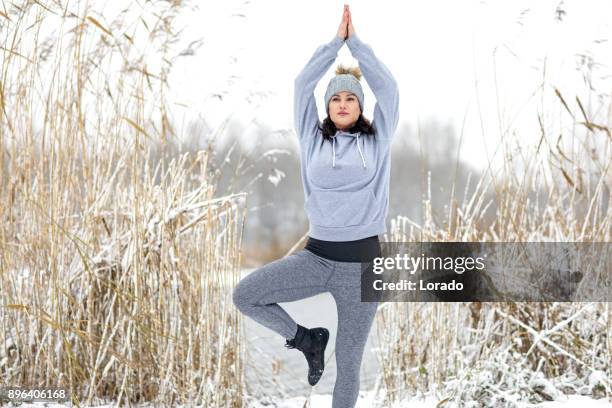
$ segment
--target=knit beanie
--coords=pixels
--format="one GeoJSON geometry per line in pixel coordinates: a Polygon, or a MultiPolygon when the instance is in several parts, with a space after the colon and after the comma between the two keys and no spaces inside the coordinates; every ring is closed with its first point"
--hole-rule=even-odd
{"type": "Polygon", "coordinates": [[[336,70],[336,76],[331,79],[328,85],[325,95],[326,110],[328,113],[329,103],[334,94],[342,91],[346,91],[355,94],[359,102],[361,110],[363,113],[364,99],[364,93],[360,82],[361,74],[359,67],[350,68],[346,68],[341,65],[339,65],[336,70]]]}

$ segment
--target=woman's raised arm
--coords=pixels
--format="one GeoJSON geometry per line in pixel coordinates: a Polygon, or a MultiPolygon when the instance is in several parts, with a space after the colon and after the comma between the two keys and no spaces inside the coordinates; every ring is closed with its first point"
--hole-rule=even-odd
{"type": "Polygon", "coordinates": [[[362,42],[360,38],[356,35],[352,22],[352,18],[349,10],[348,36],[346,43],[350,50],[354,58],[358,60],[361,71],[376,99],[376,104],[374,110],[373,124],[380,131],[377,137],[391,141],[397,127],[399,116],[399,94],[397,82],[389,70],[377,57],[370,46],[362,42]]]}
{"type": "Polygon", "coordinates": [[[332,41],[319,47],[296,78],[294,85],[294,125],[300,142],[306,140],[315,134],[319,124],[319,120],[314,93],[317,84],[336,59],[338,51],[343,45],[348,32],[348,7],[345,6],[341,22],[337,34],[332,41]]]}

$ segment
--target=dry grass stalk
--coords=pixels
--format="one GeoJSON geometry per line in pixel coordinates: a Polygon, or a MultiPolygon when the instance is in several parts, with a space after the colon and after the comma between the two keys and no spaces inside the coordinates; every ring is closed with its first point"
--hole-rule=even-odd
{"type": "Polygon", "coordinates": [[[27,3],[7,6],[8,18],[2,17],[3,46],[0,132],[0,216],[3,221],[0,236],[0,291],[3,305],[0,309],[0,383],[24,386],[62,386],[70,389],[74,402],[92,404],[101,398],[114,400],[123,405],[137,401],[153,401],[166,406],[189,402],[212,406],[239,407],[242,393],[238,316],[227,290],[238,281],[245,202],[243,193],[217,198],[206,152],[170,158],[168,145],[174,135],[168,115],[167,78],[171,66],[172,20],[183,5],[179,2],[153,1],[143,6],[132,2],[111,22],[83,2],[27,3]]]}

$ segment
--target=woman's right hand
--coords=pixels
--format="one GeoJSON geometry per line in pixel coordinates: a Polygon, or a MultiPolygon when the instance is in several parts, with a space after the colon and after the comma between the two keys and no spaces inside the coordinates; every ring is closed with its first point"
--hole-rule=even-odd
{"type": "Polygon", "coordinates": [[[341,22],[339,26],[337,36],[343,40],[347,40],[346,39],[348,35],[348,28],[349,16],[348,5],[344,4],[344,8],[341,22]]]}

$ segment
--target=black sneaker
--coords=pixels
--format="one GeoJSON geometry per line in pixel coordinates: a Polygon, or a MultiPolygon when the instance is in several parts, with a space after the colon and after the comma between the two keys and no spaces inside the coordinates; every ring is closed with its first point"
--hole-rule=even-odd
{"type": "Polygon", "coordinates": [[[303,352],[307,361],[309,369],[308,374],[308,381],[311,386],[315,386],[323,374],[324,368],[325,350],[329,337],[329,331],[324,328],[318,328],[308,329],[298,324],[298,330],[294,339],[286,341],[285,347],[292,349],[294,348],[303,352]]]}

